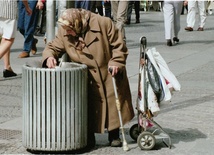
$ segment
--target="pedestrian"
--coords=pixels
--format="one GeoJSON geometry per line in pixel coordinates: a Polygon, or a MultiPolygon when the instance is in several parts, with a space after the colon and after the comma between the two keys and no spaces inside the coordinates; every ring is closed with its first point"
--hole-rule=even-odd
{"type": "Polygon", "coordinates": [[[75,0],[75,8],[80,8],[84,9],[89,10],[91,9],[90,0],[75,0]]]}
{"type": "Polygon", "coordinates": [[[37,45],[38,39],[34,38],[34,34],[36,29],[38,20],[39,10],[42,10],[44,6],[44,1],[42,0],[29,0],[28,2],[29,6],[33,12],[31,16],[27,15],[25,9],[25,8],[21,0],[19,0],[18,5],[19,14],[18,15],[18,28],[19,32],[23,35],[24,39],[24,43],[23,50],[19,55],[18,57],[21,58],[25,58],[30,56],[30,52],[34,55],[36,54],[37,50],[36,43],[37,45]]]}
{"type": "Polygon", "coordinates": [[[199,18],[199,26],[197,30],[198,31],[204,31],[204,27],[206,19],[206,12],[205,1],[199,0],[188,0],[188,1],[186,0],[186,5],[188,2],[188,6],[187,23],[187,27],[184,29],[187,31],[193,31],[194,25],[195,25],[196,17],[197,10],[198,10],[199,18]]]}
{"type": "Polygon", "coordinates": [[[101,15],[102,17],[103,15],[103,1],[97,0],[92,0],[94,1],[90,1],[90,7],[91,7],[90,11],[96,13],[96,11],[97,9],[97,13],[101,15]]]}
{"type": "Polygon", "coordinates": [[[185,1],[183,1],[182,12],[181,10],[181,15],[184,15],[186,9],[186,12],[188,12],[188,6],[185,1]]]}
{"type": "Polygon", "coordinates": [[[182,9],[183,1],[165,0],[163,2],[164,24],[165,30],[165,38],[167,42],[167,46],[172,46],[172,39],[174,43],[179,43],[178,34],[180,30],[180,17],[182,9]],[[173,39],[172,37],[172,31],[174,31],[174,34],[173,39]]]}
{"type": "Polygon", "coordinates": [[[214,14],[213,13],[214,5],[214,0],[208,0],[206,6],[206,13],[210,15],[214,14]]]}
{"type": "Polygon", "coordinates": [[[58,33],[54,40],[47,44],[43,52],[43,67],[53,68],[57,65],[58,55],[65,53],[67,53],[71,60],[73,62],[85,64],[88,66],[88,147],[90,148],[95,146],[95,138],[94,133],[103,133],[107,128],[109,135],[108,139],[112,147],[117,147],[121,146],[121,142],[119,132],[120,123],[115,101],[114,91],[112,81],[112,75],[116,78],[120,101],[121,103],[121,111],[124,125],[134,117],[134,113],[131,101],[131,94],[125,65],[128,54],[128,49],[123,41],[121,33],[115,26],[110,18],[101,16],[83,9],[77,9],[71,8],[64,11],[58,21],[59,25],[58,33]],[[112,73],[108,72],[109,68],[112,68],[112,73]]]}
{"type": "Polygon", "coordinates": [[[135,16],[136,22],[134,23],[140,23],[140,1],[138,0],[139,1],[134,1],[130,0],[128,4],[127,19],[125,23],[128,25],[129,25],[131,21],[131,18],[133,6],[134,3],[135,14],[135,16]]]}
{"type": "Polygon", "coordinates": [[[105,0],[103,1],[104,3],[105,16],[111,18],[112,20],[111,8],[111,4],[110,0],[105,0]]]}
{"type": "Polygon", "coordinates": [[[125,43],[126,43],[125,29],[124,26],[125,22],[127,18],[127,16],[128,2],[130,1],[126,0],[112,0],[111,3],[111,7],[113,14],[113,20],[117,28],[122,32],[122,36],[125,43]]]}
{"type": "MultiPolygon", "coordinates": [[[[0,58],[3,58],[4,64],[3,77],[7,78],[8,77],[17,76],[17,74],[13,72],[10,62],[10,50],[15,38],[17,25],[17,2],[13,0],[1,0],[0,3],[1,8],[0,11],[0,32],[1,36],[0,51],[0,58]]],[[[28,3],[28,2],[24,0],[20,2],[23,3],[28,15],[30,15],[32,14],[32,10],[29,8],[28,3]]]]}

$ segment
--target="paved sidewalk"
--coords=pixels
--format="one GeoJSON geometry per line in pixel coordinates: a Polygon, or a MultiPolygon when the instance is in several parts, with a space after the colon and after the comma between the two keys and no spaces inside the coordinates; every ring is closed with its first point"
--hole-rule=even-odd
{"type": "MultiPolygon", "coordinates": [[[[183,29],[186,25],[186,15],[181,15],[181,30],[179,35],[180,43],[171,47],[167,47],[164,37],[163,16],[162,12],[141,12],[141,24],[135,24],[135,17],[133,13],[132,18],[132,23],[126,27],[127,43],[130,53],[127,62],[127,67],[133,100],[133,106],[135,107],[137,93],[138,79],[139,47],[139,38],[143,36],[147,37],[148,48],[154,47],[159,51],[168,64],[170,69],[177,77],[181,85],[181,91],[174,93],[170,103],[161,103],[161,111],[158,116],[154,118],[170,136],[173,144],[171,149],[167,148],[161,141],[157,141],[154,149],[149,151],[141,150],[135,141],[130,138],[129,131],[133,124],[137,124],[137,118],[134,118],[130,123],[125,125],[125,132],[130,151],[124,152],[122,148],[112,148],[108,146],[107,133],[103,134],[96,134],[96,148],[86,154],[128,154],[163,155],[187,155],[191,154],[196,155],[211,155],[214,151],[214,133],[213,129],[214,123],[214,60],[214,27],[213,23],[214,19],[214,15],[208,15],[206,22],[205,31],[201,32],[196,31],[197,27],[197,19],[196,24],[195,31],[191,32],[187,32],[183,29]]],[[[17,58],[22,49],[23,39],[21,35],[17,32],[17,36],[11,52],[11,61],[14,71],[18,73],[18,77],[7,79],[2,78],[2,70],[0,76],[0,154],[31,154],[22,145],[22,118],[22,80],[21,76],[22,70],[22,65],[28,62],[41,60],[41,54],[44,47],[43,37],[38,37],[39,41],[38,46],[38,53],[34,56],[24,59],[17,58]]]]}

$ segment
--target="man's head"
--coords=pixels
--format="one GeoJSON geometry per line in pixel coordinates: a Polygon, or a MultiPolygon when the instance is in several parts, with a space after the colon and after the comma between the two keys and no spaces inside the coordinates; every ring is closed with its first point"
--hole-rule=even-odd
{"type": "Polygon", "coordinates": [[[78,9],[72,8],[71,9],[67,9],[64,11],[62,13],[59,19],[58,18],[58,22],[70,35],[74,36],[82,34],[86,31],[88,23],[87,22],[90,16],[90,12],[86,10],[82,9],[78,9]]]}

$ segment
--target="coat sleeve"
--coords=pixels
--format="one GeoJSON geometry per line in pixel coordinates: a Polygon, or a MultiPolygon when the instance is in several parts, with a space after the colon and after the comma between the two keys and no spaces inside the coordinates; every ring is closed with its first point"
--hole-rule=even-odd
{"type": "Polygon", "coordinates": [[[55,57],[57,60],[64,52],[65,54],[65,48],[63,38],[64,40],[64,32],[63,34],[64,30],[60,27],[59,26],[58,32],[56,36],[52,41],[47,44],[42,54],[42,66],[44,67],[46,63],[45,63],[47,58],[50,57],[55,57]]]}
{"type": "Polygon", "coordinates": [[[128,50],[126,46],[124,41],[123,40],[121,32],[119,31],[111,20],[109,20],[107,26],[107,33],[109,41],[110,47],[111,56],[112,56],[110,60],[108,65],[114,66],[118,66],[119,68],[123,68],[125,66],[127,57],[128,55],[128,50]]]}

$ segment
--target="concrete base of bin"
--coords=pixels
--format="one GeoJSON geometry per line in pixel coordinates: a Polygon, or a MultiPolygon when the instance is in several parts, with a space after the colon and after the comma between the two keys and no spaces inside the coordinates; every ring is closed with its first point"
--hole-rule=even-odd
{"type": "Polygon", "coordinates": [[[87,66],[74,63],[64,63],[61,68],[55,69],[50,69],[30,67],[24,65],[22,70],[23,86],[23,146],[30,150],[51,151],[60,151],[77,150],[83,148],[87,145],[87,66]]]}

